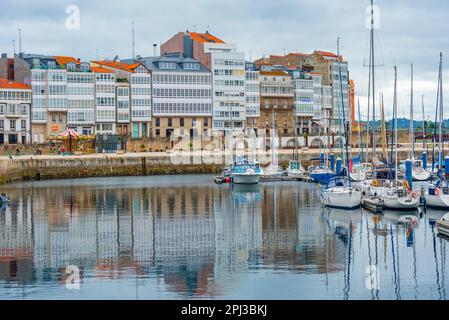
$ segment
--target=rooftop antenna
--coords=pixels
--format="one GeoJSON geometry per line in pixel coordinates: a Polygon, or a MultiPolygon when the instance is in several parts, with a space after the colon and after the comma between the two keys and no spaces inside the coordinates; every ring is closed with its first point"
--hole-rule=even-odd
{"type": "Polygon", "coordinates": [[[16,53],[15,40],[12,40],[13,46],[13,52],[15,56],[16,53]]]}
{"type": "Polygon", "coordinates": [[[252,63],[252,54],[250,50],[249,53],[249,59],[252,63]]]}
{"type": "Polygon", "coordinates": [[[21,34],[21,30],[19,27],[18,31],[19,35],[19,53],[23,52],[22,51],[22,43],[21,34]]]}
{"type": "Polygon", "coordinates": [[[206,27],[206,33],[209,33],[210,26],[208,24],[206,27]]]}
{"type": "Polygon", "coordinates": [[[132,59],[136,58],[135,57],[135,34],[134,25],[134,21],[132,21],[132,59]]]}

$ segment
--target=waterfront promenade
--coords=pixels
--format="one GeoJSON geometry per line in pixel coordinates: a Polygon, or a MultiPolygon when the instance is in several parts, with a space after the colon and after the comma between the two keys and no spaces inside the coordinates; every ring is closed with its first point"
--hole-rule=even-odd
{"type": "MultiPolygon", "coordinates": [[[[19,181],[48,179],[79,178],[101,176],[136,176],[145,175],[178,174],[219,173],[223,167],[231,162],[233,158],[233,152],[213,151],[187,151],[175,150],[171,152],[152,152],[113,154],[96,154],[67,156],[57,155],[38,155],[6,156],[0,157],[0,183],[19,181]]],[[[271,150],[254,152],[240,152],[253,159],[257,159],[263,166],[269,164],[272,158],[271,150]]],[[[302,148],[299,152],[303,166],[308,167],[311,159],[319,157],[319,149],[312,149],[302,148]]],[[[276,150],[277,160],[285,168],[293,156],[293,150],[276,150]]],[[[399,159],[406,159],[409,154],[409,148],[404,147],[397,150],[399,159]]],[[[422,147],[415,146],[415,153],[418,159],[423,151],[422,147]]],[[[359,148],[351,148],[350,153],[355,156],[359,153],[359,148]]],[[[331,152],[338,156],[340,150],[334,148],[331,152]]],[[[378,149],[379,156],[382,149],[378,149]]]]}

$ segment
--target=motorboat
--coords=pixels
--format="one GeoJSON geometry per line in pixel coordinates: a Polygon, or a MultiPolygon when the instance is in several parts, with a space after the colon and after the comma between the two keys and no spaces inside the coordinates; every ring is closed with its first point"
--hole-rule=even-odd
{"type": "Polygon", "coordinates": [[[288,167],[285,171],[288,177],[298,178],[304,176],[304,171],[301,165],[300,161],[294,160],[290,160],[289,163],[288,167]]]}
{"type": "Polygon", "coordinates": [[[232,183],[237,184],[255,184],[259,183],[260,177],[262,173],[260,167],[255,165],[254,163],[247,160],[242,157],[238,157],[236,161],[230,166],[229,172],[232,183]]]}
{"type": "Polygon", "coordinates": [[[323,189],[321,197],[322,199],[322,204],[327,207],[335,208],[348,209],[354,209],[360,207],[361,203],[361,194],[360,190],[356,187],[352,186],[348,177],[338,176],[330,179],[325,188],[323,189]]]}

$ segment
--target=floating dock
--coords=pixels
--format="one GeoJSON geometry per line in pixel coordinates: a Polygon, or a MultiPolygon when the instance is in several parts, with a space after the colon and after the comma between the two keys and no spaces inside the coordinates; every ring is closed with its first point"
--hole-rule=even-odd
{"type": "Polygon", "coordinates": [[[380,198],[374,197],[372,198],[362,198],[362,203],[361,203],[363,208],[373,212],[376,213],[382,213],[383,207],[382,201],[380,198]]]}

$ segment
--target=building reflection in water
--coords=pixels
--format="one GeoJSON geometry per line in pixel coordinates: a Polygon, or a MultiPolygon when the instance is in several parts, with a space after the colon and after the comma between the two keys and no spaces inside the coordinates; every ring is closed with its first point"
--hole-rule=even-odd
{"type": "MultiPolygon", "coordinates": [[[[419,247],[425,246],[427,251],[422,259],[433,267],[438,298],[446,299],[446,242],[436,236],[435,221],[441,216],[430,212],[426,220],[418,212],[406,215],[387,211],[383,217],[358,210],[348,211],[321,208],[318,188],[313,184],[290,183],[270,183],[251,186],[212,185],[208,176],[177,177],[178,182],[160,183],[157,177],[150,180],[143,179],[127,182],[127,178],[99,179],[93,183],[45,182],[23,185],[14,185],[7,190],[13,200],[9,207],[0,208],[0,283],[23,285],[64,285],[65,267],[69,265],[81,266],[83,280],[110,281],[117,279],[155,279],[168,291],[184,297],[209,297],[220,296],[235,288],[252,273],[265,270],[317,276],[321,279],[317,288],[324,293],[338,291],[333,298],[351,299],[360,297],[353,285],[366,282],[366,267],[372,265],[389,275],[380,279],[381,287],[393,287],[389,298],[418,298],[421,266],[426,262],[420,261],[417,252],[417,229],[421,228],[419,247]],[[410,274],[411,285],[400,278],[410,274]]],[[[366,298],[379,299],[381,290],[372,288],[366,298]]]]}

